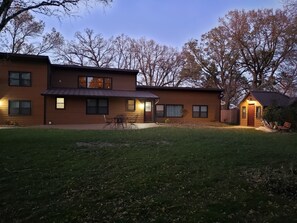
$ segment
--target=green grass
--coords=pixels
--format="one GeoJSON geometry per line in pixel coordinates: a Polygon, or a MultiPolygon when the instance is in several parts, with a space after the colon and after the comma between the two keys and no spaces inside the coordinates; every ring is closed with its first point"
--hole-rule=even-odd
{"type": "Polygon", "coordinates": [[[0,222],[297,222],[297,133],[277,133],[269,134],[249,129],[216,129],[158,128],[132,131],[90,131],[31,129],[14,129],[0,130],[0,222]]]}

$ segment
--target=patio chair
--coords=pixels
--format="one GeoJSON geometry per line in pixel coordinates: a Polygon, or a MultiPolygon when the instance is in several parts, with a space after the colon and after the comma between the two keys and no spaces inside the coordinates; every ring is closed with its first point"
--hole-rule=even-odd
{"type": "Polygon", "coordinates": [[[282,132],[289,131],[291,127],[291,123],[290,122],[286,122],[281,126],[277,126],[277,129],[282,132]]]}
{"type": "Polygon", "coordinates": [[[104,115],[104,118],[105,124],[103,128],[104,128],[107,126],[113,127],[112,126],[111,124],[113,124],[113,118],[106,117],[106,115],[104,115]]]}
{"type": "Polygon", "coordinates": [[[133,127],[137,128],[136,124],[138,116],[139,115],[134,115],[129,117],[128,116],[127,123],[129,124],[129,128],[133,128],[133,127]]]}

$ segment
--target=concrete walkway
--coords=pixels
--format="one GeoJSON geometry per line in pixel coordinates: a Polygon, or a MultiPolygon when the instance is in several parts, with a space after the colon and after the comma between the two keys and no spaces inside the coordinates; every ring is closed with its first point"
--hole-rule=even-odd
{"type": "Polygon", "coordinates": [[[158,127],[160,126],[154,123],[136,123],[135,126],[128,126],[123,128],[122,126],[116,126],[118,127],[110,126],[109,126],[105,124],[75,124],[55,125],[47,125],[31,126],[27,128],[33,128],[52,129],[61,129],[80,130],[125,130],[138,129],[142,129],[158,127]]]}

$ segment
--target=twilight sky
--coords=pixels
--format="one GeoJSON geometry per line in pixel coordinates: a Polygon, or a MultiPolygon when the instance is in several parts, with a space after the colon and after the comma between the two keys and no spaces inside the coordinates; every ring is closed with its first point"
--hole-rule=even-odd
{"type": "Polygon", "coordinates": [[[100,34],[106,38],[123,34],[133,38],[139,38],[143,37],[154,40],[158,43],[174,47],[180,48],[189,40],[193,38],[199,39],[202,34],[207,32],[218,25],[218,19],[224,16],[229,11],[235,9],[246,9],[281,8],[280,0],[113,0],[113,3],[105,8],[97,6],[87,10],[79,11],[79,17],[66,17],[60,22],[54,18],[44,18],[48,29],[55,27],[57,31],[61,32],[66,39],[73,39],[74,33],[78,31],[82,32],[87,28],[93,29],[96,34],[100,34]]]}

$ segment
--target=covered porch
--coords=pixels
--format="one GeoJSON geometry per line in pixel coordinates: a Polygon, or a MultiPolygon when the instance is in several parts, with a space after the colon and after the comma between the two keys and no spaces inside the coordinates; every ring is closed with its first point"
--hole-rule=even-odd
{"type": "Polygon", "coordinates": [[[48,89],[41,94],[44,96],[45,113],[44,118],[44,123],[45,125],[94,124],[106,124],[106,118],[114,118],[120,115],[132,117],[133,116],[137,116],[136,123],[153,123],[155,119],[155,101],[159,97],[148,91],[136,91],[114,90],[81,89],[48,89]]]}

